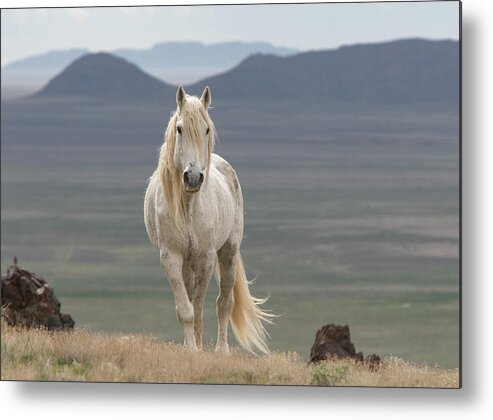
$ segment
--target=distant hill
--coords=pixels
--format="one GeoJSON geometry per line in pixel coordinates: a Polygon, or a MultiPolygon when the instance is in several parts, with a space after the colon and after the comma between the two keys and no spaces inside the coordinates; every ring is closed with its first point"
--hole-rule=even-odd
{"type": "Polygon", "coordinates": [[[2,69],[2,73],[4,72],[11,73],[9,72],[19,71],[23,72],[28,71],[48,71],[53,72],[53,75],[61,70],[74,60],[89,52],[87,49],[70,49],[68,50],[62,50],[50,51],[46,53],[27,57],[19,60],[14,61],[6,65],[2,69]]]}
{"type": "Polygon", "coordinates": [[[82,56],[73,62],[64,70],[50,81],[46,86],[32,97],[37,98],[78,98],[95,99],[105,101],[121,101],[130,102],[144,100],[148,101],[174,97],[176,88],[166,84],[140,70],[137,66],[123,59],[107,53],[96,53],[82,56]]]}
{"type": "Polygon", "coordinates": [[[1,93],[2,99],[14,98],[28,95],[40,89],[48,80],[61,71],[74,60],[87,53],[89,50],[81,49],[72,49],[68,50],[54,51],[43,54],[32,56],[12,62],[2,67],[1,78],[1,93]]]}
{"type": "MultiPolygon", "coordinates": [[[[287,57],[259,54],[251,55],[232,70],[185,87],[192,93],[200,94],[206,84],[211,87],[215,100],[267,101],[272,99],[289,100],[301,100],[308,97],[312,101],[327,101],[358,103],[428,103],[439,102],[458,103],[459,93],[459,47],[456,41],[431,41],[412,39],[376,44],[347,46],[332,50],[314,51],[287,57]]],[[[169,104],[174,97],[176,88],[145,73],[135,65],[111,54],[100,53],[85,55],[75,61],[38,93],[35,97],[67,97],[80,96],[112,101],[118,99],[127,101],[156,99],[162,101],[166,97],[169,104]]]]}
{"type": "Polygon", "coordinates": [[[199,42],[168,42],[166,43],[160,43],[147,50],[137,49],[121,49],[113,51],[113,53],[135,63],[143,68],[169,68],[177,66],[180,67],[202,67],[206,66],[227,68],[235,65],[248,56],[257,53],[262,53],[273,54],[283,56],[295,54],[299,50],[282,47],[277,47],[265,42],[228,42],[206,45],[199,42]]]}
{"type": "MultiPolygon", "coordinates": [[[[266,42],[230,42],[207,45],[197,42],[168,42],[158,44],[148,49],[121,49],[108,52],[125,59],[135,64],[148,73],[167,82],[178,83],[191,83],[208,76],[225,71],[235,66],[249,55],[256,53],[268,53],[283,56],[296,53],[298,50],[281,47],[276,47],[266,42]]],[[[51,78],[61,71],[74,60],[90,52],[86,49],[72,49],[68,50],[52,51],[43,54],[27,57],[8,64],[2,68],[2,84],[4,88],[17,88],[34,87],[38,89],[51,78]]]]}
{"type": "Polygon", "coordinates": [[[295,54],[298,50],[282,47],[277,47],[265,42],[226,42],[207,45],[197,42],[169,42],[157,44],[148,50],[134,49],[125,49],[115,50],[113,53],[135,63],[146,71],[168,82],[181,83],[188,83],[213,74],[223,72],[235,66],[248,56],[257,53],[273,54],[280,56],[295,54]]]}
{"type": "Polygon", "coordinates": [[[354,102],[389,103],[430,102],[459,101],[459,46],[457,41],[433,41],[418,39],[408,39],[376,44],[366,44],[347,46],[332,50],[306,52],[287,57],[259,54],[250,56],[233,69],[217,76],[207,78],[189,87],[194,91],[199,91],[205,84],[210,86],[214,96],[225,99],[238,98],[261,100],[272,98],[328,98],[339,101],[354,102]]]}

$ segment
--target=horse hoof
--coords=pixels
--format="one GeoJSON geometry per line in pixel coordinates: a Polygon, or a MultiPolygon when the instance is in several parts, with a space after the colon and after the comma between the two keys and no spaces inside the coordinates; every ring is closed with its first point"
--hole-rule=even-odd
{"type": "Polygon", "coordinates": [[[184,343],[183,347],[187,350],[193,352],[198,352],[200,349],[194,344],[184,343]]]}
{"type": "Polygon", "coordinates": [[[215,349],[215,353],[222,354],[229,354],[230,352],[229,347],[226,343],[226,345],[216,345],[215,349]]]}

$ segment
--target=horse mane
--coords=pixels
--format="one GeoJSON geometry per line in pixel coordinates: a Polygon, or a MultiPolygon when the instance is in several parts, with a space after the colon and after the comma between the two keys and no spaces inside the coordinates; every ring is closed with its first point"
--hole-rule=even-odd
{"type": "Polygon", "coordinates": [[[183,129],[187,131],[188,137],[198,151],[202,155],[204,146],[199,130],[201,119],[206,121],[209,128],[207,147],[207,164],[205,172],[205,176],[204,185],[206,185],[208,178],[212,153],[214,146],[216,135],[215,127],[207,111],[204,107],[201,101],[197,97],[186,95],[186,100],[183,107],[174,111],[169,121],[165,132],[164,141],[160,151],[159,162],[157,170],[164,190],[164,196],[174,222],[179,231],[184,232],[187,218],[186,197],[185,193],[182,187],[182,173],[175,165],[174,159],[176,144],[176,124],[179,115],[183,116],[183,129]]]}

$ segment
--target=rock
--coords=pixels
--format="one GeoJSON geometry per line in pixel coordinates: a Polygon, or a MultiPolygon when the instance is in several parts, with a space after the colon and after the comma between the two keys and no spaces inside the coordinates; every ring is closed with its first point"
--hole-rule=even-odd
{"type": "Polygon", "coordinates": [[[364,362],[366,364],[372,369],[373,369],[379,366],[381,361],[380,357],[379,356],[375,354],[372,354],[365,357],[364,362]]]}
{"type": "Polygon", "coordinates": [[[1,278],[1,297],[0,301],[2,309],[2,315],[9,325],[17,325],[27,327],[44,327],[50,330],[59,330],[72,329],[75,323],[70,315],[60,313],[60,302],[54,295],[53,288],[41,277],[24,269],[18,267],[16,257],[14,257],[14,264],[8,267],[6,273],[1,278]]]}
{"type": "Polygon", "coordinates": [[[324,360],[331,359],[337,359],[350,358],[369,365],[371,369],[376,368],[380,363],[380,357],[374,354],[370,355],[365,358],[361,352],[356,352],[354,344],[350,341],[350,333],[348,325],[340,326],[342,325],[328,324],[319,329],[316,334],[315,340],[310,353],[310,363],[315,363],[324,360]]]}

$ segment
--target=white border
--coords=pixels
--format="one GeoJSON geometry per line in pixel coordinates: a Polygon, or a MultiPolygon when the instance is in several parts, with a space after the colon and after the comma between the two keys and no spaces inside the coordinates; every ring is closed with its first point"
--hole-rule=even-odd
{"type": "MultiPolygon", "coordinates": [[[[98,419],[183,418],[205,419],[212,418],[245,419],[274,418],[291,419],[332,418],[394,420],[438,418],[442,419],[490,418],[493,408],[491,394],[493,375],[492,365],[493,275],[492,269],[493,205],[493,134],[491,130],[492,102],[493,46],[492,2],[487,0],[463,0],[463,11],[463,247],[464,382],[462,390],[345,389],[326,389],[287,387],[199,386],[104,384],[84,384],[0,383],[0,394],[2,418],[69,419],[98,419]]],[[[124,1],[2,0],[1,7],[42,6],[153,4],[152,1],[124,1]]],[[[184,1],[173,0],[170,4],[203,4],[208,2],[192,0],[184,1]]],[[[217,4],[234,2],[216,0],[217,4]]]]}

